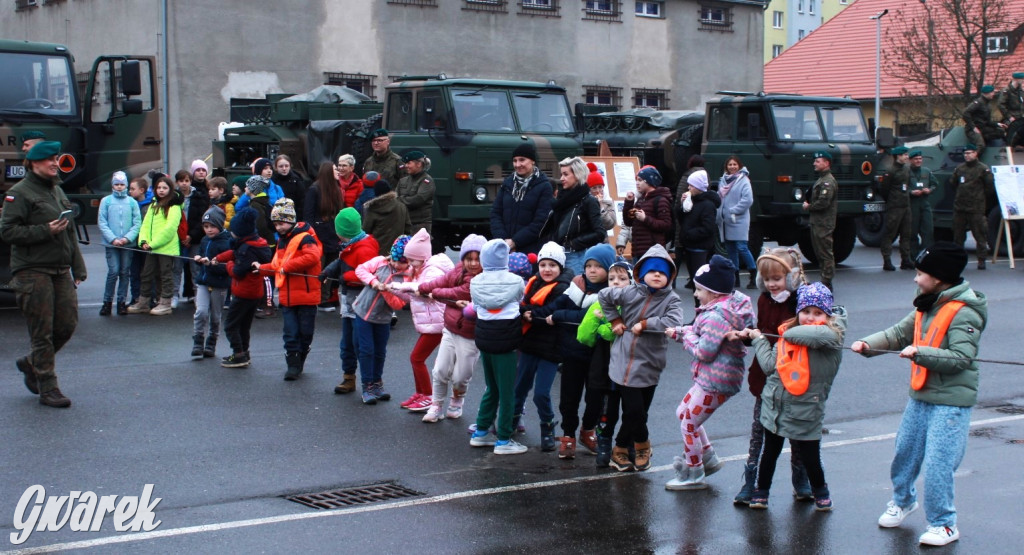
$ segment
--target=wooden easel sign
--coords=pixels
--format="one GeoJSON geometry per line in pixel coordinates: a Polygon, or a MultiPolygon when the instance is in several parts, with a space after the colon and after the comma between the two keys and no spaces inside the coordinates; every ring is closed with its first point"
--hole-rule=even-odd
{"type": "Polygon", "coordinates": [[[1000,207],[1002,220],[993,249],[993,262],[997,259],[1000,244],[1005,236],[1010,267],[1015,269],[1015,261],[1009,224],[1010,220],[1024,220],[1024,166],[1020,165],[1014,166],[995,166],[991,168],[993,175],[995,187],[1000,207]]]}

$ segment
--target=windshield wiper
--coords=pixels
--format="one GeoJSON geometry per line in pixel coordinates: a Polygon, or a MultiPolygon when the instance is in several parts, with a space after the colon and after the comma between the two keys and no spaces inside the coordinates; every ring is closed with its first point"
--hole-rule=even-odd
{"type": "Polygon", "coordinates": [[[72,125],[69,121],[50,114],[25,110],[15,109],[0,109],[0,116],[9,114],[23,116],[31,116],[27,119],[38,116],[69,127],[72,125]]]}

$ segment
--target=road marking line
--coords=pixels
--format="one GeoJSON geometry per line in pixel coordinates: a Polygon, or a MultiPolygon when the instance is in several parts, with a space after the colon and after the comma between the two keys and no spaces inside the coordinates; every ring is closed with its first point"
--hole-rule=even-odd
{"type": "MultiPolygon", "coordinates": [[[[136,533],[34,547],[6,552],[21,555],[94,547],[147,540],[279,523],[374,512],[439,503],[463,499],[567,485],[572,485],[594,481],[642,475],[638,473],[613,472],[615,473],[569,478],[524,484],[496,487],[445,494],[378,505],[372,505],[312,513],[296,513],[267,517],[136,533]]],[[[820,444],[825,449],[895,439],[895,432],[820,444]]],[[[1015,421],[1024,419],[1024,415],[1014,415],[971,422],[971,427],[1015,421]]],[[[672,464],[650,468],[646,473],[673,470],[672,464]]],[[[747,454],[722,457],[723,461],[745,460],[747,454]]]]}

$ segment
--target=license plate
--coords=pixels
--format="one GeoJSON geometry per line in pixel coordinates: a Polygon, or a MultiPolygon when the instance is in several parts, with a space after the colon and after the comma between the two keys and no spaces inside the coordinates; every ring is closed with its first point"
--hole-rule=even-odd
{"type": "Polygon", "coordinates": [[[884,211],[885,203],[871,203],[869,204],[864,204],[864,212],[880,212],[884,211]]]}
{"type": "Polygon", "coordinates": [[[6,165],[5,178],[8,179],[20,179],[24,178],[26,174],[26,168],[22,165],[6,165]]]}

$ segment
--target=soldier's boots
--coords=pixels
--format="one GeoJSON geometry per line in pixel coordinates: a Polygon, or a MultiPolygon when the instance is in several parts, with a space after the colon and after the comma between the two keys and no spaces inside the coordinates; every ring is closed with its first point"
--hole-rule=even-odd
{"type": "Polygon", "coordinates": [[[38,383],[38,376],[34,368],[29,361],[27,357],[21,357],[16,360],[16,366],[18,370],[24,374],[24,382],[27,389],[34,394],[39,394],[38,383]]]}
{"type": "Polygon", "coordinates": [[[882,266],[883,271],[895,271],[896,269],[889,258],[887,257],[883,259],[883,268],[882,266]]]}
{"type": "Polygon", "coordinates": [[[67,408],[71,406],[71,401],[65,396],[62,393],[58,388],[40,394],[40,404],[51,407],[58,408],[67,408]]]}
{"type": "Polygon", "coordinates": [[[167,298],[161,298],[157,305],[149,311],[149,314],[157,316],[170,315],[173,311],[171,304],[173,299],[167,298]]]}
{"type": "Polygon", "coordinates": [[[112,311],[112,302],[103,302],[100,309],[99,314],[101,316],[107,316],[111,315],[112,311]]]}
{"type": "Polygon", "coordinates": [[[900,269],[903,270],[914,270],[915,268],[914,264],[909,260],[902,260],[900,265],[900,269]]]}
{"type": "Polygon", "coordinates": [[[150,297],[140,296],[135,304],[130,305],[127,309],[128,314],[137,314],[148,313],[151,311],[150,302],[150,297]]]}

